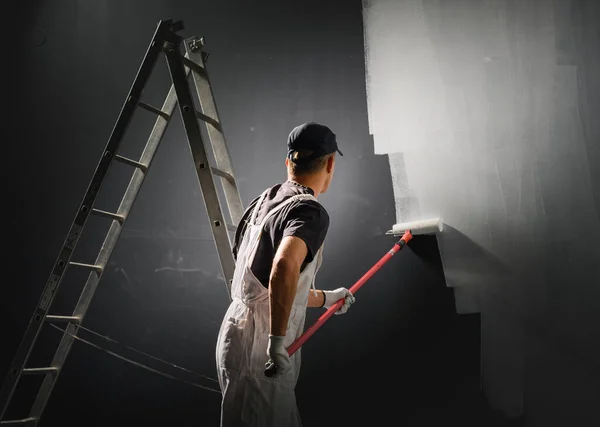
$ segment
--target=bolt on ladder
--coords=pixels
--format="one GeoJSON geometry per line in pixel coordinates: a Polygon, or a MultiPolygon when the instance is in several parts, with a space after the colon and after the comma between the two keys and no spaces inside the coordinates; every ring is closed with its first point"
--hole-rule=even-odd
{"type": "Polygon", "coordinates": [[[0,392],[0,426],[37,426],[41,416],[73,343],[78,327],[83,321],[104,269],[107,264],[176,106],[178,104],[199,181],[229,296],[235,266],[231,248],[233,232],[243,213],[243,208],[205,65],[208,54],[202,51],[204,40],[196,38],[183,39],[176,33],[184,29],[181,21],[160,21],[113,129],[105,149],[67,236],[0,392]],[[139,160],[132,160],[116,154],[137,106],[157,114],[157,119],[139,160]],[[93,207],[109,168],[115,160],[135,168],[129,184],[116,212],[107,212],[93,207]],[[71,316],[48,315],[48,313],[67,267],[88,268],[89,274],[75,308],[71,316]],[[71,258],[90,213],[110,220],[111,224],[95,262],[91,264],[72,262],[71,258]],[[44,323],[61,323],[67,326],[49,367],[25,368],[44,323]],[[43,379],[27,418],[15,420],[3,420],[19,381],[23,375],[41,375],[43,379]],[[161,109],[145,104],[140,98],[161,52],[165,54],[172,83],[161,109]],[[217,166],[210,166],[198,119],[205,123],[217,166]],[[215,185],[215,175],[221,178],[223,190],[231,221],[226,222],[215,185]],[[190,70],[200,103],[200,110],[196,110],[188,82],[190,70]],[[185,55],[180,54],[182,41],[185,47],[185,55]]]}

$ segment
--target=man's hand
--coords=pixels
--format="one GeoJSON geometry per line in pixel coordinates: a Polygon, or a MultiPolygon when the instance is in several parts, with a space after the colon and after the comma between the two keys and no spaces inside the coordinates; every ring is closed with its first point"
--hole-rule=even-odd
{"type": "Polygon", "coordinates": [[[349,290],[345,288],[339,288],[332,291],[323,291],[325,298],[324,308],[328,309],[341,299],[344,299],[344,303],[341,308],[334,313],[335,315],[345,314],[348,310],[351,304],[355,303],[355,298],[349,290]]]}
{"type": "MultiPolygon", "coordinates": [[[[286,373],[292,367],[290,358],[288,353],[283,344],[284,336],[277,336],[269,335],[269,340],[267,350],[267,354],[270,358],[270,362],[274,363],[276,367],[276,375],[280,375],[286,373]]],[[[267,362],[267,366],[270,364],[267,362]]]]}

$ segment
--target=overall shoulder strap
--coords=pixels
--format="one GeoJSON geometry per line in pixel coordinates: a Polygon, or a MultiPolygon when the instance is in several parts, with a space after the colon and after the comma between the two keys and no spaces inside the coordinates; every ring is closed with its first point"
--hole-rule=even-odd
{"type": "Polygon", "coordinates": [[[262,193],[255,206],[252,213],[249,223],[253,225],[255,225],[256,218],[261,205],[266,197],[267,194],[270,189],[267,189],[262,193]]]}

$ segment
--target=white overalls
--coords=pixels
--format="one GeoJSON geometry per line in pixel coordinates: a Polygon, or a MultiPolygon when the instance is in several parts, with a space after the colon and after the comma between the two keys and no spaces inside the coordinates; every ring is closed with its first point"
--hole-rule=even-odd
{"type": "MultiPolygon", "coordinates": [[[[216,354],[218,377],[222,394],[221,427],[301,427],[294,391],[300,370],[301,360],[300,350],[291,356],[292,368],[286,374],[271,378],[265,377],[264,370],[268,357],[266,353],[270,328],[270,315],[268,291],[252,273],[251,268],[265,223],[273,215],[285,206],[298,200],[316,200],[313,196],[306,194],[292,196],[270,210],[260,224],[256,224],[256,217],[267,192],[264,192],[255,207],[239,248],[231,290],[232,301],[223,320],[217,341],[216,354]]],[[[303,333],[309,292],[322,260],[322,246],[311,263],[306,266],[299,276],[297,291],[290,314],[284,344],[286,348],[303,333]]]]}

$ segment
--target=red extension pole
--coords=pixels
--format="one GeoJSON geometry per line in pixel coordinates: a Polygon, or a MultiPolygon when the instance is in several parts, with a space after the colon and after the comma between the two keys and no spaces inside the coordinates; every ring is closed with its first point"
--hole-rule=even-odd
{"type": "MultiPolygon", "coordinates": [[[[365,274],[348,290],[354,295],[380,268],[407,243],[412,239],[412,234],[407,230],[402,237],[394,246],[391,250],[387,253],[365,274]]],[[[341,308],[344,303],[344,299],[341,299],[333,305],[309,328],[297,339],[287,349],[289,356],[293,355],[326,321],[336,312],[341,308]]]]}

